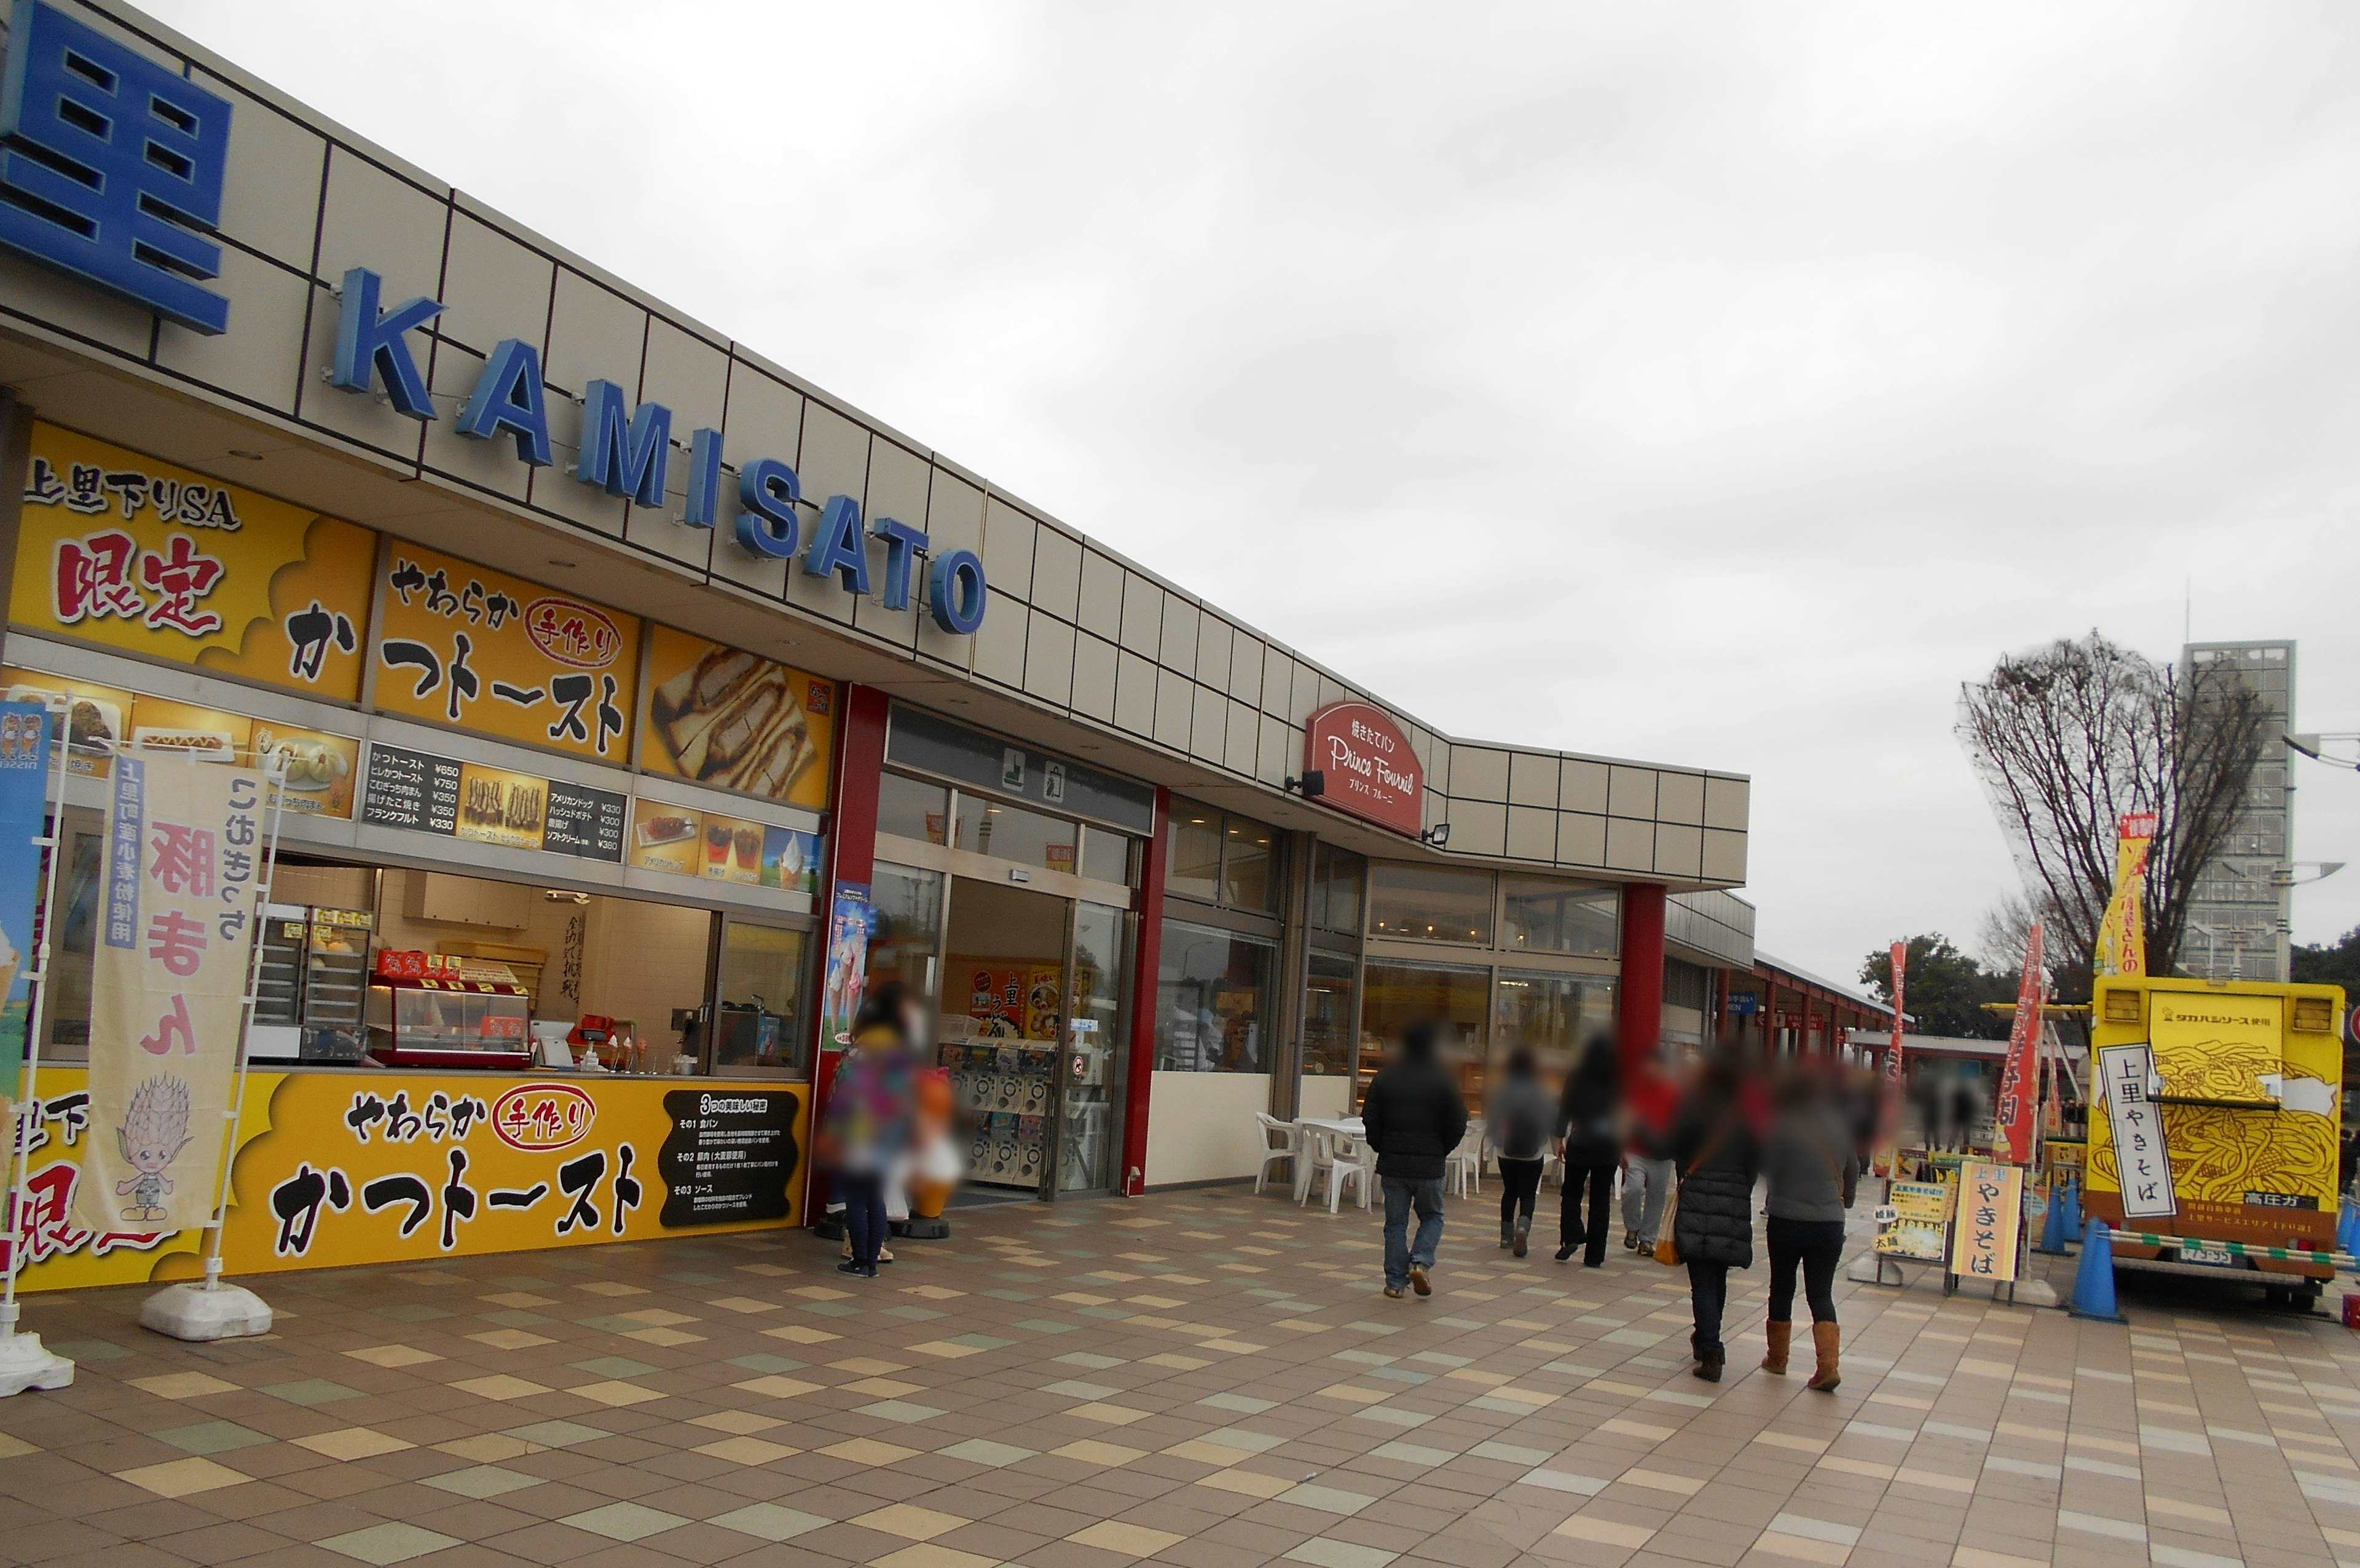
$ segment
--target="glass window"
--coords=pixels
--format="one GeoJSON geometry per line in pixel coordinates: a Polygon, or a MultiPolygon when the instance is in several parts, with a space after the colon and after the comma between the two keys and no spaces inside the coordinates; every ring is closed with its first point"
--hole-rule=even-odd
{"type": "Polygon", "coordinates": [[[1409,1024],[1424,1018],[1443,1025],[1445,1047],[1471,1104],[1480,1100],[1483,1043],[1491,1004],[1491,974],[1486,968],[1448,965],[1372,963],[1365,964],[1361,1009],[1360,1080],[1362,1090],[1409,1024]]]}
{"type": "Polygon", "coordinates": [[[1511,949],[1611,957],[1616,953],[1618,890],[1614,887],[1510,875],[1503,879],[1503,946],[1511,949]]]}
{"type": "Polygon", "coordinates": [[[1341,1076],[1350,1074],[1356,1029],[1355,963],[1349,956],[1313,952],[1307,960],[1303,1072],[1306,1076],[1341,1076]]]}
{"type": "Polygon", "coordinates": [[[1070,874],[1076,869],[1076,827],[1072,822],[962,794],[956,803],[956,848],[1070,874]]]}
{"type": "Polygon", "coordinates": [[[1276,953],[1273,944],[1223,931],[1167,920],[1164,927],[1159,971],[1156,1035],[1158,1070],[1254,1073],[1269,1072],[1266,1045],[1270,1025],[1271,982],[1276,953]]]}
{"type": "Polygon", "coordinates": [[[944,878],[940,874],[880,863],[874,866],[871,895],[878,920],[869,948],[868,973],[871,984],[896,979],[917,996],[938,996],[938,964],[944,878]]]}
{"type": "Polygon", "coordinates": [[[1084,902],[1076,905],[1073,1012],[1070,1018],[1059,1180],[1060,1191],[1100,1190],[1114,1185],[1113,1154],[1120,1138],[1120,1079],[1128,1044],[1123,1033],[1122,1002],[1129,963],[1131,916],[1123,909],[1084,902]]]}
{"type": "Polygon", "coordinates": [[[1132,839],[1123,834],[1094,826],[1086,826],[1083,830],[1081,875],[1091,879],[1130,885],[1132,879],[1131,858],[1132,839]]]}
{"type": "Polygon", "coordinates": [[[807,1073],[805,1012],[807,932],[727,921],[719,960],[712,1064],[716,1071],[769,1071],[800,1075],[807,1073]]]}
{"type": "Polygon", "coordinates": [[[881,777],[879,801],[878,833],[940,844],[945,844],[948,820],[948,792],[945,788],[889,773],[881,777]]]}
{"type": "Polygon", "coordinates": [[[1447,867],[1380,863],[1371,868],[1371,934],[1412,940],[1490,945],[1491,940],[1493,877],[1489,872],[1447,867]]]}
{"type": "Polygon", "coordinates": [[[1546,1076],[1561,1077],[1592,1039],[1612,1035],[1614,1019],[1614,982],[1604,977],[1502,971],[1500,975],[1492,1052],[1496,1058],[1519,1045],[1531,1046],[1541,1058],[1546,1076]]]}
{"type": "Polygon", "coordinates": [[[1167,893],[1213,902],[1218,900],[1220,882],[1221,820],[1218,812],[1192,802],[1174,800],[1168,835],[1167,893]]]}
{"type": "Polygon", "coordinates": [[[1322,843],[1316,847],[1309,919],[1312,925],[1328,930],[1358,933],[1361,928],[1363,890],[1367,864],[1363,857],[1322,843]]]}
{"type": "Polygon", "coordinates": [[[1275,829],[1243,818],[1229,817],[1225,820],[1224,903],[1232,908],[1263,913],[1274,909],[1279,883],[1275,871],[1275,829]]]}

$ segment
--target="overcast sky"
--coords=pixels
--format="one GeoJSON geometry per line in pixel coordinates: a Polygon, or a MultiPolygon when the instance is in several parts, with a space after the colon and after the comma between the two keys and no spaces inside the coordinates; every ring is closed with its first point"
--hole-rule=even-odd
{"type": "MultiPolygon", "coordinates": [[[[1742,771],[1754,777],[1751,886],[1766,951],[1839,977],[1895,935],[1939,929],[1965,943],[2016,873],[1951,732],[1958,688],[2004,650],[2096,628],[2161,659],[2197,637],[2299,637],[2300,727],[2360,730],[2354,512],[2360,492],[2360,11],[2322,5],[1587,7],[410,4],[396,14],[292,0],[149,0],[160,16],[339,120],[1454,734],[1742,771]]],[[[2360,774],[2302,765],[2297,855],[2360,862],[2360,774]]],[[[2297,938],[2320,941],[2360,921],[2360,866],[2296,896],[2297,938]]]]}

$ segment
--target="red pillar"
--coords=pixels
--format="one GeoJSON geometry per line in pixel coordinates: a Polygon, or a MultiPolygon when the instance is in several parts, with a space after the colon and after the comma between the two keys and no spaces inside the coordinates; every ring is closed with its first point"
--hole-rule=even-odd
{"type": "Polygon", "coordinates": [[[1619,993],[1618,1045],[1620,1059],[1626,1072],[1655,1051],[1660,1043],[1666,934],[1666,888],[1659,884],[1628,883],[1623,887],[1622,948],[1619,993]]]}
{"type": "Polygon", "coordinates": [[[1153,828],[1145,846],[1140,882],[1134,986],[1122,1150],[1123,1192],[1133,1196],[1143,1190],[1147,1158],[1150,1099],[1155,1049],[1155,1027],[1159,1007],[1160,952],[1167,860],[1171,792],[1160,787],[1156,791],[1153,828]]]}
{"type": "MultiPolygon", "coordinates": [[[[833,757],[835,793],[825,840],[825,866],[817,903],[819,953],[815,974],[825,976],[825,953],[836,887],[841,884],[869,885],[873,877],[880,790],[890,699],[880,690],[847,682],[837,718],[833,757]]],[[[813,1005],[813,1127],[816,1127],[823,1112],[836,1062],[828,1041],[819,1039],[821,1008],[813,1005]]],[[[804,1225],[816,1223],[810,1171],[805,1171],[804,1225]]]]}

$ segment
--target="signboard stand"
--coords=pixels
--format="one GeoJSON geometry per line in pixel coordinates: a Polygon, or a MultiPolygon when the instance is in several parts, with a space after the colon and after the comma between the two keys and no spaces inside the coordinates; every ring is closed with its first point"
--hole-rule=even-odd
{"type": "Polygon", "coordinates": [[[0,1169],[8,1178],[5,1279],[0,1286],[0,1399],[31,1388],[52,1390],[70,1386],[75,1374],[75,1363],[44,1348],[37,1333],[17,1331],[20,1310],[16,1298],[16,1277],[27,1257],[27,1184],[34,1131],[38,1124],[38,1078],[50,954],[58,863],[59,828],[62,822],[68,748],[64,739],[68,704],[61,701],[51,703],[46,724],[50,773],[47,800],[49,813],[32,843],[47,853],[33,969],[28,978],[32,996],[27,1019],[25,1053],[11,1125],[12,1172],[0,1169]]]}
{"type": "Polygon", "coordinates": [[[248,1077],[251,1021],[257,1000],[262,944],[258,939],[262,912],[269,904],[285,797],[283,768],[274,766],[263,774],[271,790],[271,811],[265,845],[263,868],[250,921],[248,969],[241,1009],[235,1069],[225,1123],[220,1188],[207,1238],[202,1280],[169,1284],[142,1303],[138,1318],[143,1327],[178,1339],[198,1342],[269,1334],[273,1321],[272,1311],[251,1289],[222,1282],[222,1249],[232,1191],[240,1122],[248,1077]]]}

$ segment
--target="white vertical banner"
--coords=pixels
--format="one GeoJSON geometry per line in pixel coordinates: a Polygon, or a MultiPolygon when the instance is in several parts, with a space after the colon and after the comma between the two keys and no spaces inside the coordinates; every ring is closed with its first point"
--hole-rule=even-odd
{"type": "Polygon", "coordinates": [[[71,1203],[76,1223],[97,1232],[167,1232],[206,1225],[213,1219],[243,1026],[243,1007],[265,866],[268,779],[257,770],[126,751],[115,758],[93,973],[89,1079],[91,1138],[71,1203]]]}
{"type": "Polygon", "coordinates": [[[2113,1142],[2123,1214],[2125,1220],[2169,1217],[2177,1213],[2177,1201],[2164,1133],[2161,1108],[2150,1096],[2154,1060],[2150,1045],[2141,1043],[2100,1048],[2100,1079],[2113,1142]]]}

